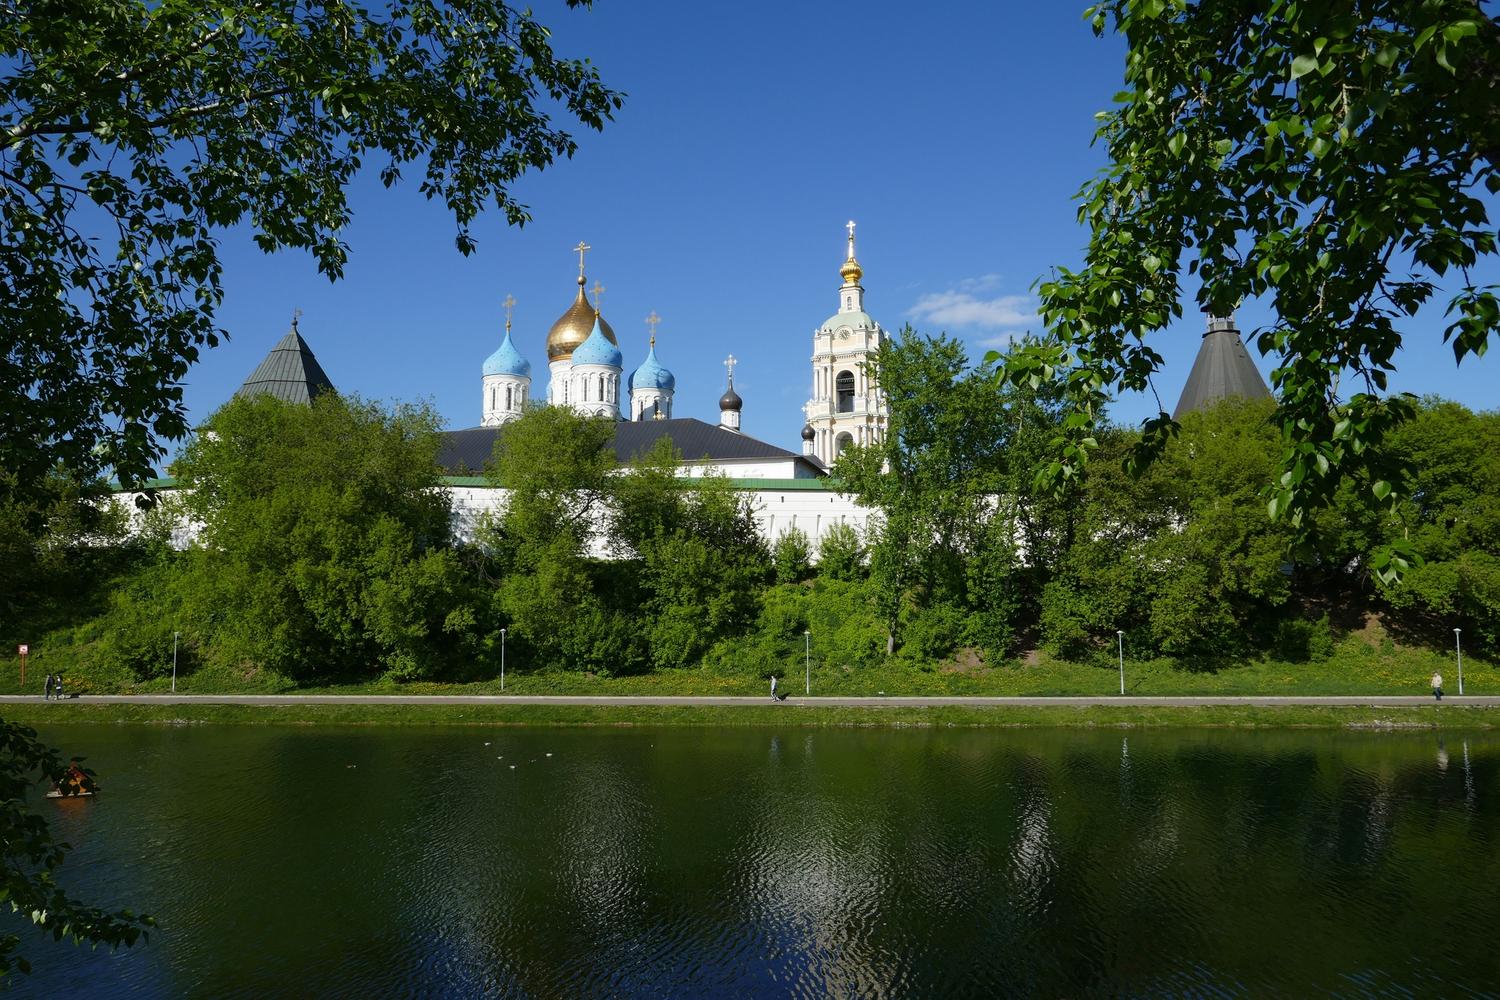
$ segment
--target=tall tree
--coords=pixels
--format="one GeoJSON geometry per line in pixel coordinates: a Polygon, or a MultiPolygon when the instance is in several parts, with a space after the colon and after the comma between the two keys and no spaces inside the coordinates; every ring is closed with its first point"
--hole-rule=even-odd
{"type": "Polygon", "coordinates": [[[355,0],[230,0],[209,5],[193,0],[13,0],[0,6],[0,419],[0,464],[25,485],[60,461],[86,475],[110,468],[128,485],[149,477],[167,439],[181,438],[188,428],[180,384],[190,365],[225,334],[213,322],[222,294],[216,231],[247,223],[262,250],[308,249],[329,279],[340,277],[349,251],[342,235],[352,218],[345,187],[369,160],[388,187],[416,164],[424,196],[442,200],[454,216],[458,251],[474,250],[470,224],[490,204],[516,225],[529,217],[509,188],[519,176],[575,152],[576,143],[555,116],[598,130],[622,104],[587,61],[558,57],[542,22],[502,0],[390,0],[371,9],[355,0]]]}
{"type": "MultiPolygon", "coordinates": [[[[1394,503],[1403,470],[1382,445],[1393,427],[1412,412],[1409,398],[1385,394],[1405,323],[1447,283],[1451,322],[1444,335],[1458,360],[1483,352],[1500,323],[1496,286],[1480,283],[1474,268],[1497,251],[1486,195],[1500,192],[1500,25],[1474,0],[1106,0],[1088,11],[1096,34],[1113,27],[1128,42],[1124,89],[1098,129],[1111,165],[1081,191],[1079,217],[1092,230],[1083,267],[1041,285],[1041,314],[1058,343],[1037,345],[1006,366],[1007,378],[1028,379],[1066,367],[1079,392],[1045,475],[1055,482],[1077,474],[1089,458],[1100,404],[1109,390],[1148,391],[1163,359],[1151,344],[1181,310],[1184,271],[1198,280],[1198,304],[1222,316],[1250,297],[1267,300],[1275,317],[1255,338],[1260,350],[1278,357],[1274,376],[1282,444],[1278,471],[1268,491],[1270,513],[1304,533],[1347,477],[1377,499],[1394,503]]],[[[1136,465],[1154,459],[1177,428],[1165,411],[1147,421],[1130,461],[1136,465]]],[[[1388,578],[1406,564],[1399,545],[1376,554],[1376,569],[1388,578]]]]}
{"type": "Polygon", "coordinates": [[[437,417],[428,409],[402,407],[394,410],[329,393],[302,407],[266,395],[235,399],[216,412],[175,465],[187,514],[202,525],[199,548],[191,554],[181,589],[196,631],[229,662],[248,661],[297,679],[326,679],[381,670],[401,680],[471,661],[475,609],[459,582],[465,576],[452,550],[450,500],[437,481],[437,417]]]}
{"type": "Polygon", "coordinates": [[[1000,481],[1007,424],[1000,393],[990,370],[971,371],[963,345],[944,336],[926,337],[908,327],[879,351],[873,366],[889,405],[889,430],[879,443],[848,448],[835,462],[834,475],[860,503],[880,511],[871,551],[871,571],[895,647],[903,610],[911,600],[921,607],[939,601],[966,601],[967,559],[978,547],[995,512],[994,498],[1000,481]]]}

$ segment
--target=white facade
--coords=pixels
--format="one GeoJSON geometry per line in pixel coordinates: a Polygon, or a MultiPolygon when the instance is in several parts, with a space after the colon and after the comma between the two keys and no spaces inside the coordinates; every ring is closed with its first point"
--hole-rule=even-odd
{"type": "Polygon", "coordinates": [[[523,413],[529,392],[530,378],[511,375],[485,375],[483,379],[483,405],[481,426],[499,426],[517,418],[523,413]]]}
{"type": "Polygon", "coordinates": [[[631,420],[636,421],[659,419],[672,419],[672,410],[673,392],[655,387],[631,389],[631,420]]]}
{"type": "Polygon", "coordinates": [[[619,396],[621,376],[621,370],[615,366],[584,364],[571,364],[566,375],[568,404],[580,414],[620,419],[619,396]]]}
{"type": "Polygon", "coordinates": [[[841,451],[851,444],[872,444],[884,438],[888,422],[888,406],[871,371],[876,353],[889,338],[885,330],[863,309],[862,269],[855,258],[854,225],[849,223],[847,258],[839,272],[845,281],[840,289],[840,309],[814,332],[812,395],[804,409],[813,436],[804,440],[804,452],[831,466],[841,451]]]}

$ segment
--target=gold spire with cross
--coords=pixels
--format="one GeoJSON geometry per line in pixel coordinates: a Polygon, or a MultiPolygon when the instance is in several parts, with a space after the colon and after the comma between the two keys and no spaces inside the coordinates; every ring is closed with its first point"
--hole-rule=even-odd
{"type": "Polygon", "coordinates": [[[508,294],[503,302],[506,314],[506,321],[505,328],[508,335],[510,333],[512,325],[512,311],[516,301],[512,295],[508,294]]]}
{"type": "Polygon", "coordinates": [[[603,293],[607,290],[597,279],[590,290],[594,296],[594,308],[596,313],[600,311],[603,293]]]}
{"type": "Polygon", "coordinates": [[[839,272],[843,278],[846,285],[858,285],[863,273],[862,268],[855,258],[855,222],[851,219],[844,227],[848,230],[847,245],[847,257],[839,272]]]}
{"type": "MultiPolygon", "coordinates": [[[[585,272],[586,252],[593,248],[581,240],[572,250],[579,255],[576,296],[574,302],[553,324],[549,331],[546,342],[546,349],[549,363],[569,358],[573,350],[589,336],[596,321],[607,340],[618,347],[618,341],[613,330],[598,311],[598,301],[591,305],[588,300],[585,272]]],[[[596,282],[595,294],[602,294],[604,287],[596,282]]]]}
{"type": "Polygon", "coordinates": [[[650,347],[654,349],[656,334],[656,329],[662,318],[653,310],[646,318],[645,322],[647,323],[650,332],[649,341],[650,347]]]}

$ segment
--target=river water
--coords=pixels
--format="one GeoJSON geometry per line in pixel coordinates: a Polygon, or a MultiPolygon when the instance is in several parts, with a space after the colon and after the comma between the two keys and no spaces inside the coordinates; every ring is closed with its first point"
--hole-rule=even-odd
{"type": "Polygon", "coordinates": [[[75,850],[62,870],[65,887],[97,905],[148,910],[162,925],[147,945],[113,954],[23,938],[36,972],[13,983],[16,994],[50,997],[513,997],[1500,996],[1500,738],[1484,735],[1189,731],[147,726],[47,726],[43,738],[90,759],[103,789],[95,800],[37,804],[75,850]]]}

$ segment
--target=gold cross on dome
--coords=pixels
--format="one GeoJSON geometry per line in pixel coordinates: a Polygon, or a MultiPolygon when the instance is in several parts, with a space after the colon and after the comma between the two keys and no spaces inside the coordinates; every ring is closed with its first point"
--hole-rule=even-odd
{"type": "Polygon", "coordinates": [[[590,290],[594,296],[594,307],[597,313],[600,309],[602,301],[602,294],[607,290],[597,279],[590,290]]]}
{"type": "Polygon", "coordinates": [[[650,331],[650,343],[653,348],[656,337],[656,328],[662,318],[653,310],[648,316],[645,321],[650,331]]]}
{"type": "Polygon", "coordinates": [[[512,295],[508,294],[503,302],[506,314],[506,328],[508,332],[511,328],[512,318],[512,311],[516,301],[512,295]]]}
{"type": "Polygon", "coordinates": [[[573,250],[579,254],[579,274],[581,278],[584,274],[584,267],[585,253],[592,248],[581,240],[578,245],[573,250]]]}
{"type": "Polygon", "coordinates": [[[733,373],[735,367],[739,362],[731,353],[724,362],[728,372],[729,385],[733,386],[733,373]]]}
{"type": "Polygon", "coordinates": [[[856,224],[852,219],[846,223],[846,228],[848,231],[850,241],[854,240],[854,235],[856,224]]]}

